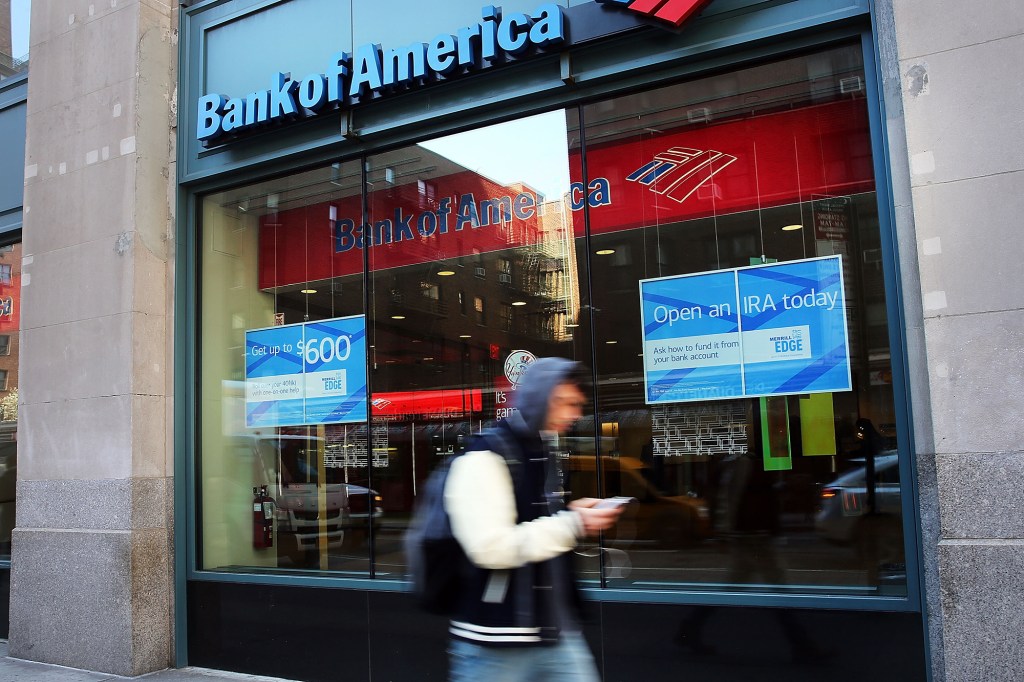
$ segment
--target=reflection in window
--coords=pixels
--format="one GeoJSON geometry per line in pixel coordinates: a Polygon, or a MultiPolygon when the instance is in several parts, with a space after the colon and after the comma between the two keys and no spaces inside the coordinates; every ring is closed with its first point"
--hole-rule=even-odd
{"type": "MultiPolygon", "coordinates": [[[[489,421],[507,417],[516,357],[557,355],[592,362],[598,380],[591,410],[560,447],[564,479],[574,496],[626,495],[638,498],[603,543],[630,556],[631,572],[611,573],[596,559],[584,568],[591,584],[625,589],[706,590],[857,595],[906,595],[902,508],[885,286],[877,256],[881,245],[865,93],[848,85],[863,77],[860,47],[849,46],[801,56],[428,141],[203,197],[201,224],[201,506],[202,567],[211,570],[307,570],[392,578],[405,570],[400,540],[426,474],[489,421]],[[840,257],[852,391],[769,390],[753,398],[649,399],[650,355],[640,323],[640,282],[826,257],[840,257]],[[247,380],[247,331],[302,324],[328,324],[353,315],[365,319],[368,421],[355,423],[291,423],[257,430],[245,424],[256,383],[247,380]],[[252,535],[253,489],[265,485],[273,502],[274,546],[255,546],[252,535]],[[441,284],[457,293],[459,315],[451,314],[441,284]]],[[[737,371],[713,363],[707,374],[681,365],[668,382],[701,390],[698,378],[737,371]]]]}
{"type": "MultiPolygon", "coordinates": [[[[872,256],[880,244],[865,92],[840,85],[863,76],[859,47],[851,45],[586,106],[583,115],[589,177],[604,181],[613,200],[588,212],[592,248],[599,412],[604,489],[597,490],[591,463],[571,459],[575,488],[604,495],[631,495],[639,498],[607,540],[630,554],[632,573],[607,581],[617,587],[874,595],[906,595],[906,572],[884,282],[872,256]],[[840,256],[852,391],[814,392],[770,389],[764,398],[659,401],[646,392],[659,370],[637,322],[638,282],[772,263],[796,262],[823,256],[840,256]]],[[[699,391],[717,377],[731,377],[729,363],[679,366],[672,385],[699,391]]],[[[708,342],[682,315],[672,343],[708,342]]],[[[676,310],[693,310],[684,300],[674,304],[676,310]]]]}
{"type": "Polygon", "coordinates": [[[29,48],[30,0],[0,0],[0,80],[24,71],[28,66],[29,48]]]}
{"type": "Polygon", "coordinates": [[[22,248],[20,242],[0,246],[0,267],[6,266],[9,274],[9,280],[0,286],[0,560],[11,559],[11,538],[15,522],[15,495],[17,472],[17,455],[18,383],[18,358],[21,292],[20,269],[22,248]]]}
{"type": "Polygon", "coordinates": [[[482,297],[476,296],[478,297],[474,297],[474,311],[477,324],[482,325],[486,323],[485,310],[485,303],[482,297]]]}

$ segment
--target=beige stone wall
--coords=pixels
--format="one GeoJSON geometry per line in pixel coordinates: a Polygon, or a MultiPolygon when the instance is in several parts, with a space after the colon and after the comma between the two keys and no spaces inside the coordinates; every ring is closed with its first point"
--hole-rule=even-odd
{"type": "Polygon", "coordinates": [[[115,3],[33,2],[31,24],[32,63],[27,108],[18,489],[18,515],[13,550],[10,655],[123,675],[135,675],[166,667],[172,658],[172,533],[173,456],[171,443],[174,148],[177,3],[120,0],[115,3]]]}
{"type": "Polygon", "coordinates": [[[1024,655],[1018,634],[1024,630],[1024,612],[1016,605],[1024,586],[1024,463],[1024,313],[1020,298],[1024,244],[1019,235],[1020,217],[1024,212],[1024,90],[1011,83],[1024,58],[1024,3],[986,0],[966,4],[952,0],[895,0],[878,4],[892,12],[894,45],[882,44],[883,57],[892,56],[893,78],[887,85],[890,142],[893,146],[897,225],[902,250],[917,454],[922,490],[924,551],[936,678],[960,681],[1024,680],[1024,655]]]}

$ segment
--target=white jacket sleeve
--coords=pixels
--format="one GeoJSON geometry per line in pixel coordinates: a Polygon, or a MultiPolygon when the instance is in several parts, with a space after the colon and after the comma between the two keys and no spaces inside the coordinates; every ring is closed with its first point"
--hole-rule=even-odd
{"type": "Polygon", "coordinates": [[[528,522],[516,523],[517,515],[511,475],[503,457],[490,451],[476,451],[466,453],[454,459],[445,485],[444,504],[450,519],[453,534],[474,564],[482,568],[494,570],[514,568],[530,563],[550,559],[573,549],[583,532],[578,512],[564,511],[528,522]]]}

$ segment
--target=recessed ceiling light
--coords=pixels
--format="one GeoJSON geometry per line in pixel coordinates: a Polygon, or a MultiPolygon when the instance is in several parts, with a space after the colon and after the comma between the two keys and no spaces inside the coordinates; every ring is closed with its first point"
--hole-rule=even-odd
{"type": "Polygon", "coordinates": [[[600,249],[602,250],[598,250],[594,253],[597,255],[610,255],[615,253],[615,249],[600,249]]]}
{"type": "Polygon", "coordinates": [[[460,335],[459,338],[464,339],[472,338],[471,337],[471,335],[465,334],[464,335],[460,335]]]}
{"type": "Polygon", "coordinates": [[[510,304],[513,306],[524,306],[528,304],[524,301],[514,301],[510,304]]]}
{"type": "Polygon", "coordinates": [[[304,289],[300,290],[300,293],[308,295],[317,293],[317,289],[304,289]]]}
{"type": "Polygon", "coordinates": [[[800,224],[793,224],[787,225],[781,228],[782,231],[794,231],[803,229],[803,226],[800,224]]]}
{"type": "Polygon", "coordinates": [[[609,340],[605,343],[610,345],[613,344],[617,344],[617,341],[615,340],[609,340]]]}
{"type": "Polygon", "coordinates": [[[455,272],[451,270],[442,270],[437,273],[439,277],[440,276],[451,276],[455,274],[455,272]]]}
{"type": "Polygon", "coordinates": [[[407,318],[403,315],[393,315],[392,314],[391,319],[396,320],[403,320],[407,318]]]}

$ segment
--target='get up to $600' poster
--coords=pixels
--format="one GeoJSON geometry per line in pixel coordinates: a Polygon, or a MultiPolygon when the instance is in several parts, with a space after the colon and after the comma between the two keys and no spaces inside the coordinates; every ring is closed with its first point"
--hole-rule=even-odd
{"type": "Polygon", "coordinates": [[[245,386],[247,427],[267,427],[362,422],[367,420],[365,317],[361,315],[246,331],[246,363],[245,386]]]}

